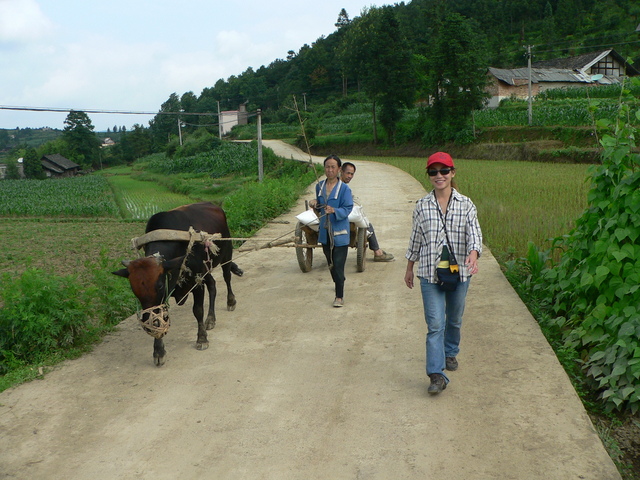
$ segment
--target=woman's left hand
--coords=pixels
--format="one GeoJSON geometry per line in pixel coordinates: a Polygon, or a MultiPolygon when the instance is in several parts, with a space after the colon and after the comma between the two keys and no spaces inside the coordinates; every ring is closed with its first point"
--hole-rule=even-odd
{"type": "Polygon", "coordinates": [[[335,213],[335,211],[334,207],[327,205],[325,208],[325,212],[326,214],[330,214],[335,213]]]}
{"type": "Polygon", "coordinates": [[[473,275],[477,273],[478,271],[478,266],[477,262],[478,256],[478,252],[474,250],[473,250],[466,259],[465,262],[466,267],[468,268],[469,274],[473,275]]]}

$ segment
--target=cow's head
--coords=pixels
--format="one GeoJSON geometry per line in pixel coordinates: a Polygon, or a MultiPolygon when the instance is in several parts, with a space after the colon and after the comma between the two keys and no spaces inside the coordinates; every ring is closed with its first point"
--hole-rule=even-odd
{"type": "Polygon", "coordinates": [[[133,292],[140,302],[143,309],[161,305],[167,301],[171,293],[177,282],[180,269],[184,259],[184,256],[165,261],[160,255],[152,255],[147,257],[122,262],[126,268],[112,272],[113,274],[128,278],[133,292]]]}

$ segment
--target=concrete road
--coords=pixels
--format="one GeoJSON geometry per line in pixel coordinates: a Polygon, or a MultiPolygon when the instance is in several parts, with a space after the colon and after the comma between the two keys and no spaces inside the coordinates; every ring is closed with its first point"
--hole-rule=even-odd
{"type": "MultiPolygon", "coordinates": [[[[384,249],[396,255],[394,263],[373,263],[370,251],[364,273],[356,272],[355,249],[349,252],[344,309],[332,309],[333,285],[320,249],[315,251],[312,272],[301,273],[293,248],[273,248],[235,254],[246,275],[232,279],[239,306],[229,313],[218,303],[218,326],[210,332],[210,349],[195,350],[196,328],[189,306],[171,306],[172,327],[166,338],[168,357],[166,365],[157,369],[152,361],[152,339],[141,330],[134,316],[129,318],[92,353],[63,364],[44,378],[0,393],[0,478],[41,479],[421,479],[545,479],[620,479],[564,371],[531,315],[507,282],[488,249],[481,258],[479,274],[473,278],[468,297],[458,371],[452,372],[449,387],[439,396],[428,396],[424,346],[426,330],[419,291],[406,289],[403,279],[413,203],[425,193],[420,183],[400,170],[379,163],[357,162],[358,170],[351,187],[362,201],[384,249]]],[[[293,233],[296,214],[304,210],[302,198],[297,207],[260,231],[259,238],[274,238],[293,233]]],[[[279,153],[291,158],[291,150],[267,141],[279,153]]],[[[216,275],[223,299],[224,288],[219,269],[216,275]]]]}

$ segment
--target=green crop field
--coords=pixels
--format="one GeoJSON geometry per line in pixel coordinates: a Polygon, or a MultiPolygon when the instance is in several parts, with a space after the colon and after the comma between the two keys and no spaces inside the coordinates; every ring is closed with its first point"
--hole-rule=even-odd
{"type": "Polygon", "coordinates": [[[0,216],[91,217],[118,217],[118,211],[113,193],[108,183],[102,176],[85,176],[58,179],[40,180],[4,180],[0,182],[0,216]]]}

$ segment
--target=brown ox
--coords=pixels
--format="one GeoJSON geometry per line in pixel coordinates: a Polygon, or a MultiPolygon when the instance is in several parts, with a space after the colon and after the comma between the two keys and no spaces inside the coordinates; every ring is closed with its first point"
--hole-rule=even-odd
{"type": "MultiPolygon", "coordinates": [[[[196,349],[203,350],[208,348],[207,330],[214,328],[216,322],[215,311],[216,283],[209,270],[220,264],[227,287],[227,310],[235,310],[236,300],[231,288],[231,273],[242,276],[242,271],[231,261],[233,248],[230,241],[213,241],[216,247],[208,248],[206,242],[193,243],[189,251],[189,242],[182,240],[156,240],[146,244],[144,248],[146,257],[122,263],[127,267],[112,273],[128,278],[132,289],[141,304],[143,311],[140,319],[145,330],[154,336],[154,361],[157,366],[164,365],[166,354],[162,337],[167,331],[158,331],[164,322],[159,312],[163,312],[168,320],[168,312],[163,306],[168,304],[169,298],[173,297],[179,305],[183,305],[189,294],[193,293],[193,312],[198,324],[196,349]],[[204,304],[205,288],[205,284],[209,294],[208,316],[204,321],[204,304]]],[[[197,231],[212,234],[219,233],[224,238],[229,238],[230,234],[224,211],[219,207],[207,202],[203,202],[179,207],[169,211],[157,213],[150,218],[146,227],[146,232],[164,229],[188,232],[191,228],[197,231]]]]}

